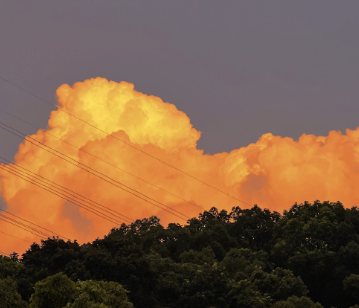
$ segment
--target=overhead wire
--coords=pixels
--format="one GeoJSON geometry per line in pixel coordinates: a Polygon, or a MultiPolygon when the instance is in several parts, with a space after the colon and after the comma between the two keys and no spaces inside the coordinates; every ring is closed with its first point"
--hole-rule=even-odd
{"type": "MultiPolygon", "coordinates": [[[[30,233],[40,238],[50,238],[53,236],[64,239],[68,239],[67,238],[59,234],[48,229],[38,225],[26,219],[20,217],[0,207],[0,220],[1,220],[30,233]],[[11,215],[12,217],[8,216],[11,215]]],[[[1,231],[0,232],[1,233],[13,237],[26,242],[31,243],[31,242],[1,231]]]]}
{"type": "MultiPolygon", "coordinates": [[[[71,116],[104,133],[113,138],[114,138],[152,158],[155,159],[176,170],[183,173],[188,176],[229,196],[230,197],[248,205],[251,205],[221,190],[214,186],[203,181],[172,165],[165,162],[149,153],[148,153],[117,137],[103,130],[80,118],[66,111],[58,109],[61,111],[66,113],[71,116]]],[[[66,141],[51,134],[48,134],[53,137],[63,141],[71,146],[76,148],[122,171],[144,182],[168,193],[182,200],[195,206],[199,207],[198,205],[184,199],[164,189],[145,180],[122,169],[117,166],[107,162],[101,158],[94,155],[84,150],[73,145],[66,141]]],[[[60,159],[65,159],[57,155],[45,148],[48,148],[66,157],[71,158],[64,154],[30,137],[29,137],[22,133],[3,123],[0,123],[7,127],[23,135],[24,136],[15,135],[21,138],[24,138],[31,143],[49,152],[54,155],[58,156],[60,159]],[[35,144],[27,139],[40,143],[43,147],[35,144]]],[[[30,226],[17,221],[9,217],[5,217],[1,212],[0,219],[5,220],[5,221],[14,225],[17,223],[23,229],[32,233],[36,235],[36,233],[32,232],[33,228],[30,226]]],[[[0,76],[0,80],[1,79],[9,83],[23,91],[52,106],[56,106],[26,90],[9,81],[5,79],[0,76]]],[[[39,129],[30,123],[5,111],[1,109],[4,112],[38,129],[39,129]]],[[[175,210],[163,204],[161,205],[171,209],[188,218],[190,218],[182,213],[175,210]]],[[[137,193],[141,194],[157,203],[161,203],[135,190],[137,193]]],[[[17,176],[25,175],[20,172],[13,171],[13,173],[17,173],[17,176]]],[[[101,174],[106,177],[116,182],[116,181],[95,170],[94,171],[101,174]]],[[[40,234],[45,235],[42,231],[34,230],[40,234]]],[[[6,130],[13,134],[14,132],[8,130],[3,127],[0,127],[6,130]]],[[[131,190],[134,190],[121,183],[119,185],[123,185],[131,190]]],[[[183,219],[175,214],[169,211],[171,214],[183,219]]],[[[93,169],[85,165],[83,165],[91,170],[93,169]]],[[[147,200],[143,200],[145,201],[154,204],[147,200]]],[[[80,168],[88,172],[90,171],[80,168]]],[[[0,231],[0,232],[5,234],[4,232],[0,231]]],[[[76,162],[80,164],[82,163],[76,162]]],[[[94,175],[98,177],[98,175],[94,175]]],[[[124,188],[118,187],[122,189],[124,188]]],[[[157,206],[159,205],[153,204],[157,206]]]]}
{"type": "Polygon", "coordinates": [[[127,221],[127,222],[131,222],[134,220],[127,216],[120,213],[103,205],[88,198],[68,188],[54,182],[23,167],[0,156],[0,160],[8,164],[7,167],[12,167],[16,169],[20,170],[20,173],[30,176],[38,181],[41,181],[53,187],[57,190],[60,190],[67,193],[72,197],[74,197],[93,205],[98,206],[103,210],[111,214],[127,221]]]}
{"type": "MultiPolygon", "coordinates": [[[[41,226],[21,217],[10,212],[0,207],[0,220],[12,225],[34,235],[42,239],[55,237],[67,240],[69,239],[59,234],[41,226]],[[8,216],[11,215],[12,217],[8,216]]],[[[15,236],[2,231],[0,233],[4,234],[23,241],[27,242],[31,244],[32,242],[15,236]]]]}
{"type": "MultiPolygon", "coordinates": [[[[32,221],[30,221],[12,213],[7,210],[4,209],[0,207],[1,213],[0,211],[0,215],[4,213],[4,212],[16,218],[31,224],[38,228],[39,228],[51,233],[52,234],[61,238],[65,238],[65,237],[59,234],[48,229],[31,222],[32,221]]],[[[49,234],[44,234],[47,235],[49,234]]]]}
{"type": "Polygon", "coordinates": [[[4,234],[11,237],[24,241],[32,244],[32,242],[24,239],[22,239],[13,235],[7,233],[0,230],[0,233],[4,234]]]}
{"type": "Polygon", "coordinates": [[[42,234],[34,231],[33,232],[31,228],[26,227],[26,225],[23,226],[23,224],[17,221],[15,220],[17,219],[11,219],[3,215],[0,215],[0,220],[4,220],[3,221],[23,230],[33,234],[34,235],[40,238],[47,238],[52,236],[45,236],[42,234]]]}
{"type": "Polygon", "coordinates": [[[19,228],[21,225],[21,228],[27,228],[25,229],[31,232],[35,235],[37,235],[41,237],[51,237],[51,235],[46,233],[39,229],[37,229],[33,227],[32,226],[19,221],[11,217],[4,215],[6,214],[1,213],[0,215],[0,219],[5,221],[11,224],[15,224],[19,225],[19,228]]]}
{"type": "MultiPolygon", "coordinates": [[[[36,226],[32,228],[34,229],[39,228],[51,233],[52,234],[58,237],[63,238],[67,238],[63,236],[46,228],[45,228],[30,221],[12,213],[7,210],[4,209],[0,207],[0,215],[4,213],[11,215],[13,217],[15,217],[15,219],[19,219],[28,223],[33,224],[31,225],[36,226]]],[[[44,233],[46,232],[41,232],[44,234],[48,236],[49,234],[44,233]]]]}
{"type": "Polygon", "coordinates": [[[81,203],[73,201],[73,200],[67,198],[63,195],[52,191],[51,189],[27,179],[26,177],[22,177],[22,176],[15,172],[12,172],[8,170],[3,168],[0,166],[1,169],[3,169],[8,172],[11,173],[16,176],[29,182],[34,185],[47,191],[52,194],[57,196],[63,199],[79,206],[93,213],[98,216],[103,218],[115,224],[119,224],[122,222],[109,218],[111,217],[104,217],[107,215],[101,215],[96,212],[95,212],[90,209],[88,209],[85,205],[81,205],[81,203]]]}
{"type": "MultiPolygon", "coordinates": [[[[93,213],[96,215],[116,224],[120,224],[124,221],[130,224],[133,220],[124,215],[101,204],[83,196],[65,187],[53,182],[22,167],[14,163],[10,163],[9,165],[0,165],[0,168],[21,178],[24,180],[29,182],[53,194],[93,213]],[[108,216],[105,212],[115,217],[108,216]],[[95,207],[101,207],[96,209],[95,207]],[[122,219],[123,221],[117,220],[122,219]]],[[[9,162],[9,161],[1,157],[0,158],[4,161],[9,162]]]]}
{"type": "MultiPolygon", "coordinates": [[[[214,189],[231,198],[249,206],[251,206],[250,204],[240,199],[217,187],[198,178],[198,177],[194,176],[183,170],[149,153],[114,135],[109,133],[106,131],[75,115],[65,110],[57,109],[62,112],[63,112],[72,117],[99,131],[109,136],[114,139],[115,139],[140,152],[143,154],[148,156],[155,160],[156,160],[165,165],[205,185],[214,189]]],[[[25,89],[3,77],[0,76],[0,79],[9,84],[32,96],[45,103],[53,107],[57,107],[57,106],[25,89]]]]}
{"type": "Polygon", "coordinates": [[[0,220],[2,220],[12,225],[29,232],[41,238],[48,238],[54,236],[66,239],[66,238],[54,232],[42,227],[27,220],[11,213],[8,211],[1,209],[2,211],[0,214],[0,220]],[[9,214],[14,217],[8,217],[9,214]],[[42,230],[45,230],[51,233],[48,233],[42,230]],[[28,224],[24,223],[23,221],[27,222],[28,224]],[[6,214],[3,213],[6,212],[6,214]]]}
{"type": "Polygon", "coordinates": [[[162,209],[163,210],[185,221],[191,218],[183,213],[166,205],[161,202],[154,199],[112,178],[80,162],[57,150],[52,148],[37,140],[8,125],[0,121],[0,128],[13,134],[22,139],[24,139],[36,146],[65,161],[84,171],[97,177],[108,183],[125,191],[144,201],[162,209]]]}
{"type": "Polygon", "coordinates": [[[0,250],[0,254],[4,256],[10,257],[10,254],[7,254],[5,253],[0,250]]]}
{"type": "MultiPolygon", "coordinates": [[[[54,137],[54,138],[63,142],[78,150],[91,156],[98,160],[127,174],[133,177],[138,179],[143,182],[149,185],[165,192],[166,193],[171,195],[193,206],[195,206],[201,209],[202,209],[202,207],[177,195],[144,179],[138,176],[133,174],[122,168],[105,160],[104,159],[89,152],[80,147],[78,147],[61,138],[54,135],[48,132],[47,133],[48,135],[54,137]]],[[[0,107],[0,111],[17,119],[23,122],[36,129],[40,130],[42,129],[25,120],[1,108],[0,107]]]]}

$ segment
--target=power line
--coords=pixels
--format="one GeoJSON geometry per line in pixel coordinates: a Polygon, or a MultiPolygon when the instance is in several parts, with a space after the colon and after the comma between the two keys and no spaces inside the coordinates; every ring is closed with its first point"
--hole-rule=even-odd
{"type": "MultiPolygon", "coordinates": [[[[20,216],[14,214],[0,207],[1,213],[0,211],[0,215],[4,215],[4,212],[16,218],[31,224],[39,228],[51,233],[56,236],[60,237],[61,238],[67,238],[63,236],[48,229],[33,223],[32,222],[20,217],[20,216]]],[[[49,236],[50,235],[43,232],[40,232],[43,234],[47,236],[49,236]]],[[[35,227],[34,229],[36,229],[35,227]]]]}
{"type": "MultiPolygon", "coordinates": [[[[165,165],[182,173],[189,177],[190,177],[205,185],[214,189],[229,197],[249,206],[251,206],[250,204],[226,192],[221,189],[198,178],[181,169],[174,166],[174,165],[170,164],[151,154],[135,146],[130,143],[115,136],[99,128],[85,120],[65,110],[57,109],[62,112],[63,112],[72,117],[103,133],[117,140],[138,151],[145,155],[146,155],[160,162],[165,165]]],[[[53,107],[57,107],[57,106],[42,98],[34,94],[29,91],[24,89],[16,84],[0,76],[0,79],[10,84],[24,92],[53,107]]]]}
{"type": "Polygon", "coordinates": [[[21,240],[29,243],[32,244],[32,242],[24,239],[22,239],[13,235],[7,233],[2,231],[0,231],[0,233],[2,233],[8,236],[21,240]]]}
{"type": "MultiPolygon", "coordinates": [[[[0,208],[2,211],[0,214],[0,219],[12,225],[22,229],[35,235],[41,238],[45,236],[46,237],[52,237],[47,233],[43,231],[44,230],[46,230],[60,237],[63,237],[58,234],[52,231],[42,227],[20,217],[5,210],[0,208]],[[22,222],[17,219],[18,218],[40,228],[43,230],[41,230],[30,225],[22,222]],[[10,214],[16,218],[13,218],[6,215],[4,213],[10,214]]],[[[42,188],[47,188],[43,187],[34,181],[29,180],[29,178],[24,178],[25,172],[21,174],[16,172],[17,170],[12,169],[7,165],[0,165],[0,168],[32,183],[33,184],[42,188]]],[[[73,200],[66,199],[69,201],[81,207],[83,207],[73,200]]],[[[58,196],[60,196],[52,191],[54,190],[47,189],[46,190],[54,194],[58,196]]],[[[33,177],[35,178],[35,176],[42,177],[33,173],[33,177]]],[[[15,166],[20,167],[19,165],[13,164],[15,166]]],[[[44,177],[43,183],[46,183],[44,177]]],[[[5,161],[9,162],[8,160],[4,159],[5,161]]],[[[46,180],[50,183],[52,181],[46,180]]],[[[7,234],[1,231],[0,231],[2,233],[7,234]]],[[[25,168],[22,169],[26,170],[25,168]]]]}
{"type": "MultiPolygon", "coordinates": [[[[0,208],[1,212],[0,213],[0,220],[1,220],[14,226],[32,234],[42,239],[46,238],[50,238],[53,236],[64,239],[68,239],[67,238],[45,228],[31,222],[30,221],[20,217],[17,215],[10,213],[10,212],[0,208]],[[50,232],[51,233],[44,232],[43,230],[50,232]],[[7,215],[10,215],[14,217],[10,217],[7,215]],[[27,222],[28,224],[24,223],[23,221],[27,222]],[[6,214],[3,213],[5,212],[6,214]]],[[[21,240],[31,243],[31,242],[6,233],[2,231],[0,231],[0,232],[21,240]]]]}
{"type": "Polygon", "coordinates": [[[15,223],[29,230],[31,230],[31,232],[36,232],[41,238],[41,236],[50,237],[50,234],[46,233],[45,232],[41,230],[26,224],[14,218],[8,216],[3,213],[0,214],[0,219],[4,220],[10,223],[15,223]]]}
{"type": "Polygon", "coordinates": [[[36,178],[37,175],[31,175],[30,172],[26,173],[25,171],[20,171],[15,168],[20,166],[14,164],[13,166],[5,165],[7,166],[0,165],[0,168],[18,177],[55,195],[89,211],[96,215],[116,224],[122,224],[117,218],[123,219],[127,222],[134,221],[125,216],[121,214],[87,198],[51,181],[41,177],[36,178]],[[101,211],[109,213],[111,215],[116,216],[114,219],[101,211]],[[99,210],[93,208],[100,205],[103,209],[99,210]]]}
{"type": "Polygon", "coordinates": [[[124,215],[99,203],[92,200],[79,194],[74,191],[54,182],[23,167],[4,158],[0,156],[0,161],[1,159],[5,162],[8,163],[7,167],[12,167],[16,169],[17,168],[19,172],[39,181],[45,183],[51,187],[55,188],[55,190],[59,190],[63,193],[65,193],[82,201],[88,203],[93,206],[97,206],[101,207],[104,211],[120,218],[126,220],[126,222],[131,222],[134,220],[124,215]]]}
{"type": "Polygon", "coordinates": [[[144,201],[156,206],[169,213],[183,220],[187,220],[184,217],[190,220],[190,217],[150,197],[110,177],[84,164],[79,162],[65,154],[48,146],[41,142],[29,136],[27,136],[23,133],[4,123],[0,121],[0,128],[1,128],[17,136],[22,139],[24,139],[36,146],[44,150],[77,167],[103,180],[108,183],[125,191],[131,194],[144,201]],[[176,212],[183,216],[182,217],[172,212],[176,212]]]}
{"type": "Polygon", "coordinates": [[[47,191],[61,198],[74,204],[91,212],[98,216],[107,220],[117,225],[117,224],[121,224],[121,222],[115,219],[113,219],[109,216],[105,214],[99,212],[92,209],[80,202],[79,202],[67,197],[63,194],[55,192],[50,188],[52,187],[47,187],[46,185],[42,185],[32,181],[27,178],[22,176],[18,173],[10,171],[0,166],[0,168],[24,180],[29,182],[34,185],[47,191]]]}
{"type": "MultiPolygon", "coordinates": [[[[27,228],[26,225],[25,225],[20,222],[16,221],[16,219],[12,219],[7,217],[2,214],[0,214],[0,220],[2,220],[12,225],[30,233],[31,233],[36,236],[41,238],[45,238],[43,234],[39,233],[36,231],[32,231],[32,229],[31,228],[27,228]]],[[[46,237],[51,237],[49,236],[45,236],[46,237]]]]}
{"type": "MultiPolygon", "coordinates": [[[[148,181],[121,168],[116,165],[109,162],[87,151],[82,148],[76,146],[63,139],[56,136],[48,132],[46,133],[56,139],[61,141],[80,151],[81,151],[101,161],[106,164],[119,170],[131,176],[140,180],[145,183],[163,191],[189,204],[197,207],[201,209],[202,209],[202,207],[179,196],[148,181]]],[[[0,111],[1,111],[23,122],[36,129],[40,130],[42,129],[25,120],[1,108],[0,107],[0,111]]]]}
{"type": "Polygon", "coordinates": [[[7,254],[1,251],[0,250],[0,254],[2,254],[4,256],[10,257],[10,254],[7,254]]]}

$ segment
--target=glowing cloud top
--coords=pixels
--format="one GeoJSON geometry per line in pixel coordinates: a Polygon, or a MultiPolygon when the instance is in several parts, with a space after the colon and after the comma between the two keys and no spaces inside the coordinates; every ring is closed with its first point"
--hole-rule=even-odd
{"type": "MultiPolygon", "coordinates": [[[[60,86],[57,91],[58,109],[52,112],[48,124],[49,128],[38,132],[31,137],[85,165],[190,217],[213,206],[229,210],[234,206],[247,207],[246,205],[144,154],[146,152],[250,204],[257,204],[261,207],[281,211],[297,202],[320,200],[342,201],[347,207],[358,204],[359,130],[347,130],[346,135],[333,131],[326,137],[309,135],[303,135],[297,140],[265,134],[255,143],[231,152],[205,156],[202,150],[197,149],[196,144],[200,137],[200,132],[193,128],[188,117],[171,104],[163,102],[160,98],[143,94],[134,90],[134,85],[126,82],[118,83],[101,78],[96,78],[73,84],[60,86]],[[142,179],[153,184],[148,186],[142,179]]],[[[124,214],[134,220],[156,215],[164,222],[185,222],[167,211],[132,195],[78,167],[25,140],[20,146],[14,161],[19,165],[45,178],[70,189],[96,202],[124,214]]],[[[90,241],[109,232],[115,225],[8,172],[0,170],[1,193],[8,210],[37,224],[81,242],[90,241]]],[[[39,240],[35,236],[0,219],[0,230],[28,241],[39,240]]],[[[3,235],[2,250],[22,252],[29,244],[3,235]]]]}

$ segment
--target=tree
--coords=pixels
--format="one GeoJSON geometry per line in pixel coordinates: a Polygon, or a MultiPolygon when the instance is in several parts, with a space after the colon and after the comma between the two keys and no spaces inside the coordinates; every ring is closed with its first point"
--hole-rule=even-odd
{"type": "Polygon", "coordinates": [[[227,296],[227,301],[230,308],[235,308],[239,307],[244,308],[267,308],[271,307],[272,300],[268,294],[264,294],[259,291],[246,279],[234,283],[231,287],[231,289],[227,296]]]}
{"type": "Polygon", "coordinates": [[[0,256],[0,279],[3,279],[12,276],[17,275],[21,268],[23,267],[22,264],[8,257],[2,256],[0,256]]]}
{"type": "Polygon", "coordinates": [[[115,282],[93,281],[91,280],[74,282],[62,273],[59,273],[36,283],[35,286],[35,292],[30,299],[30,308],[61,308],[65,307],[72,308],[131,308],[134,307],[127,297],[127,292],[120,284],[115,282]]]}
{"type": "Polygon", "coordinates": [[[264,272],[260,269],[256,269],[252,274],[249,280],[252,284],[252,286],[258,290],[263,294],[268,294],[272,298],[274,302],[281,300],[284,300],[291,296],[299,296],[297,297],[305,296],[308,292],[307,288],[303,282],[300,277],[297,277],[289,270],[281,268],[277,268],[269,273],[264,272]]]}
{"type": "Polygon", "coordinates": [[[62,273],[60,273],[50,276],[40,281],[35,284],[35,293],[31,295],[29,308],[60,308],[65,307],[67,303],[71,301],[77,292],[76,285],[72,280],[62,273]]]}
{"type": "MultiPolygon", "coordinates": [[[[40,245],[34,242],[22,257],[20,263],[23,265],[17,277],[18,287],[19,285],[19,291],[24,299],[28,300],[33,292],[33,290],[35,283],[59,272],[64,272],[68,263],[74,262],[79,258],[80,246],[77,242],[65,241],[56,237],[45,240],[42,240],[40,245]]],[[[74,272],[70,272],[71,276],[74,272]]]]}
{"type": "Polygon", "coordinates": [[[237,281],[244,279],[249,278],[252,273],[256,268],[267,269],[271,269],[272,265],[268,261],[268,254],[262,251],[257,252],[253,252],[247,248],[246,249],[242,248],[241,249],[233,248],[227,253],[225,257],[220,264],[224,269],[228,277],[237,281]]]}
{"type": "Polygon", "coordinates": [[[21,297],[17,290],[17,286],[15,281],[11,278],[7,278],[3,279],[0,279],[0,308],[23,308],[27,307],[27,303],[21,299],[21,297]]]}
{"type": "Polygon", "coordinates": [[[355,300],[359,300],[359,275],[355,274],[351,274],[343,280],[343,288],[347,293],[347,294],[355,300]]]}
{"type": "Polygon", "coordinates": [[[250,209],[242,209],[239,207],[234,207],[230,215],[230,220],[234,222],[229,225],[229,234],[235,237],[241,247],[248,248],[255,250],[263,250],[268,251],[270,247],[270,242],[275,224],[281,217],[279,213],[275,212],[271,212],[267,209],[262,210],[261,208],[256,205],[250,209]]]}
{"type": "Polygon", "coordinates": [[[306,297],[303,296],[299,298],[295,296],[293,296],[286,299],[288,300],[276,302],[272,307],[273,308],[319,308],[323,308],[323,306],[318,303],[314,303],[310,298],[306,297]]]}
{"type": "Polygon", "coordinates": [[[193,263],[201,265],[207,263],[211,265],[216,261],[216,258],[214,253],[211,247],[208,247],[204,248],[199,252],[192,250],[184,252],[180,255],[180,259],[182,263],[193,263]]]}
{"type": "Polygon", "coordinates": [[[11,278],[17,285],[17,290],[25,301],[31,297],[31,307],[56,307],[51,300],[61,301],[70,307],[109,307],[126,303],[124,289],[129,290],[128,299],[136,308],[179,307],[272,307],[320,307],[315,301],[326,307],[346,308],[357,303],[359,298],[359,208],[346,209],[339,203],[318,202],[296,205],[282,215],[256,206],[250,209],[233,208],[231,213],[213,208],[188,221],[187,225],[169,224],[167,228],[163,228],[156,217],[145,218],[128,225],[124,224],[114,229],[104,238],[80,246],[75,242],[66,242],[57,238],[50,238],[39,244],[33,244],[21,259],[14,253],[11,258],[0,258],[0,279],[11,278]],[[119,290],[119,294],[112,292],[113,288],[100,280],[114,282],[119,290]],[[56,276],[61,282],[61,288],[56,287],[56,276]]]}
{"type": "Polygon", "coordinates": [[[66,304],[66,308],[107,308],[131,308],[133,307],[132,303],[128,300],[126,290],[119,284],[115,282],[111,282],[97,281],[87,280],[89,281],[78,282],[76,287],[77,289],[77,294],[75,300],[71,303],[66,304]]]}
{"type": "Polygon", "coordinates": [[[200,265],[189,263],[181,263],[178,267],[182,277],[181,289],[179,298],[177,302],[177,307],[190,308],[224,307],[226,300],[226,295],[228,291],[227,279],[224,274],[221,267],[216,262],[212,266],[208,264],[200,265]]]}

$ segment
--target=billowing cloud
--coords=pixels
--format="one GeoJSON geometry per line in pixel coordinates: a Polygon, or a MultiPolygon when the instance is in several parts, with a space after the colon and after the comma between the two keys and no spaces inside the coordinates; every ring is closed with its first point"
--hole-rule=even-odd
{"type": "MultiPolygon", "coordinates": [[[[231,152],[206,156],[196,145],[201,133],[193,128],[187,115],[180,111],[172,104],[163,102],[160,98],[143,94],[134,90],[134,85],[126,82],[119,83],[100,78],[95,78],[70,85],[62,85],[57,90],[58,108],[50,114],[48,128],[28,137],[20,146],[15,161],[17,165],[45,179],[79,194],[93,201],[94,211],[101,210],[101,205],[134,220],[157,214],[164,223],[175,222],[184,223],[186,219],[214,206],[229,210],[234,206],[249,207],[235,198],[273,210],[282,211],[296,202],[319,200],[341,201],[347,206],[354,206],[358,203],[359,130],[347,130],[345,135],[332,130],[327,137],[302,134],[298,141],[265,133],[257,142],[231,152]],[[185,174],[189,174],[219,189],[214,189],[185,174]],[[236,198],[226,195],[218,190],[226,192],[236,198]],[[180,172],[169,165],[185,172],[180,172]]],[[[81,243],[107,234],[116,223],[110,222],[51,193],[1,168],[0,173],[1,194],[10,212],[81,243]]],[[[0,220],[0,230],[28,241],[39,240],[33,234],[0,220]]],[[[2,250],[23,252],[30,244],[2,235],[2,250]]],[[[117,222],[126,221],[117,217],[117,222]]]]}

